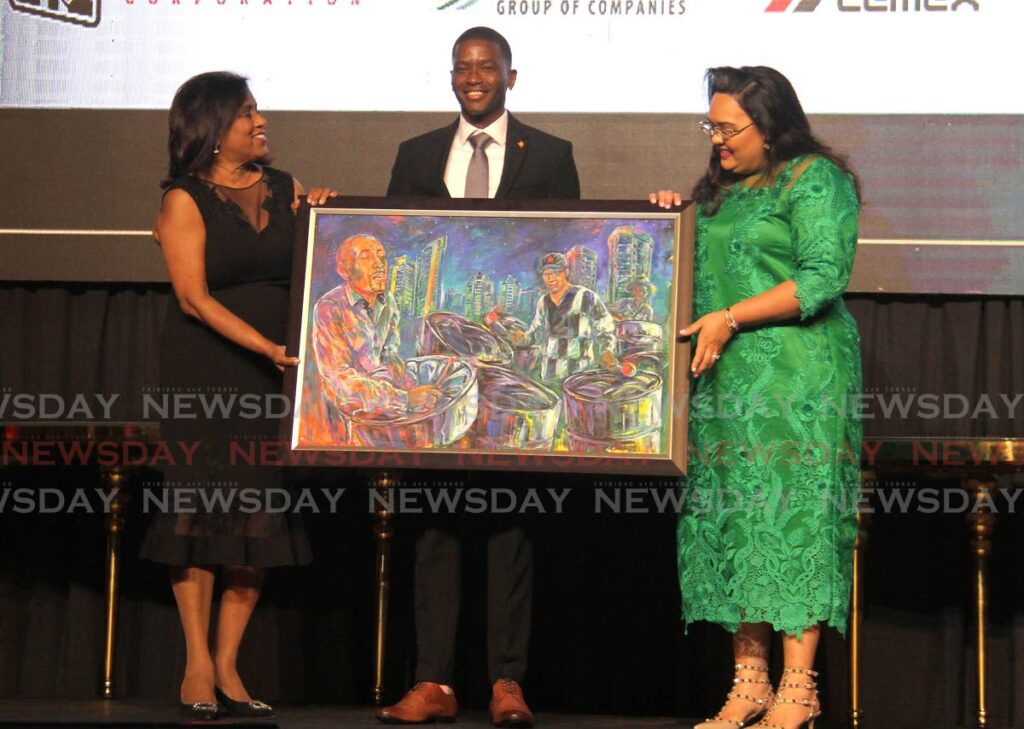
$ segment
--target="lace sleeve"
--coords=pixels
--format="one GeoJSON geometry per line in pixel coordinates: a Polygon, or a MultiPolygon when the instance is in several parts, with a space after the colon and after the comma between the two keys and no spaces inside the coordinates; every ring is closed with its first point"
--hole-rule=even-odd
{"type": "Polygon", "coordinates": [[[290,212],[295,193],[294,186],[294,181],[292,175],[284,171],[269,167],[265,167],[264,171],[271,194],[271,199],[267,201],[268,206],[278,205],[283,208],[287,208],[290,212]]]}
{"type": "Polygon", "coordinates": [[[793,278],[796,285],[802,320],[813,316],[825,306],[842,295],[849,281],[854,261],[858,232],[859,205],[852,179],[830,161],[821,158],[813,160],[792,183],[791,198],[791,219],[793,246],[797,270],[793,278]]]}

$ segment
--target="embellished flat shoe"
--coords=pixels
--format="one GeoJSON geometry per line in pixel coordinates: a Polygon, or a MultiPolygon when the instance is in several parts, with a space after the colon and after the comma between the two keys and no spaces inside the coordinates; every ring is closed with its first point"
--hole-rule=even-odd
{"type": "Polygon", "coordinates": [[[189,722],[194,721],[213,721],[219,718],[221,713],[220,708],[217,703],[203,702],[196,702],[191,704],[183,703],[180,704],[182,719],[189,722]]]}
{"type": "Polygon", "coordinates": [[[274,710],[270,705],[258,700],[236,701],[226,696],[218,687],[215,694],[222,708],[221,715],[239,718],[273,718],[275,714],[274,710]]]}

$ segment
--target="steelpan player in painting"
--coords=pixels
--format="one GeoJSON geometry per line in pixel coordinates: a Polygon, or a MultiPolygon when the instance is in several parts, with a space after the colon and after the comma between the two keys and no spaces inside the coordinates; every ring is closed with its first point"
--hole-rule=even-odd
{"type": "Polygon", "coordinates": [[[673,331],[676,298],[674,276],[678,219],[647,215],[608,217],[582,213],[418,212],[319,208],[312,215],[305,273],[305,292],[293,447],[303,449],[427,450],[445,452],[489,451],[579,454],[668,455],[672,403],[669,346],[662,332],[673,331]],[[621,305],[641,288],[645,305],[631,309],[621,305]],[[630,320],[622,314],[635,309],[640,315],[630,320]]]}
{"type": "Polygon", "coordinates": [[[385,250],[381,242],[371,236],[353,235],[341,242],[336,253],[337,272],[343,283],[319,297],[314,308],[312,338],[324,414],[329,424],[325,431],[335,443],[348,444],[361,442],[353,432],[353,415],[360,422],[371,419],[395,423],[405,415],[437,406],[442,394],[439,383],[419,383],[398,355],[400,314],[393,296],[387,289],[388,263],[385,250]]]}

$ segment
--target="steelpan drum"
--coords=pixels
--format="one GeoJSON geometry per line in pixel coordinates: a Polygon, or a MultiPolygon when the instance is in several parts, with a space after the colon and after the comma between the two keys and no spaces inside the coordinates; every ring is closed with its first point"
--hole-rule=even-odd
{"type": "Polygon", "coordinates": [[[571,432],[567,432],[567,447],[570,452],[578,453],[593,454],[613,453],[618,454],[633,454],[637,455],[658,453],[661,445],[661,433],[657,430],[653,430],[629,438],[617,439],[593,439],[571,432]]]}
{"type": "Polygon", "coordinates": [[[617,352],[620,356],[643,351],[652,351],[661,349],[664,341],[664,331],[661,325],[653,322],[624,320],[616,323],[616,332],[617,352]]]}
{"type": "MultiPolygon", "coordinates": [[[[382,448],[427,448],[448,446],[460,439],[468,432],[477,416],[478,400],[478,377],[474,368],[451,355],[434,355],[410,359],[406,363],[406,374],[418,385],[434,385],[442,391],[442,397],[435,407],[425,410],[406,409],[371,412],[358,410],[351,416],[353,444],[382,448]]],[[[382,378],[387,374],[385,369],[380,372],[382,378]]]]}
{"type": "Polygon", "coordinates": [[[518,318],[503,312],[491,312],[485,317],[484,326],[509,345],[514,352],[512,366],[523,373],[529,373],[536,365],[539,358],[540,348],[533,345],[517,345],[512,342],[513,333],[525,333],[529,328],[527,324],[518,318]]]}
{"type": "Polygon", "coordinates": [[[572,375],[563,382],[563,397],[567,430],[586,438],[607,441],[626,439],[655,430],[660,431],[662,420],[662,377],[654,372],[639,371],[629,377],[617,371],[601,370],[589,370],[572,375]]]}
{"type": "Polygon", "coordinates": [[[484,364],[507,364],[512,360],[513,354],[510,345],[485,327],[459,315],[448,312],[433,312],[425,318],[418,346],[419,355],[443,354],[448,355],[452,354],[467,360],[471,359],[484,364]]]}
{"type": "Polygon", "coordinates": [[[478,417],[473,428],[475,447],[483,449],[506,449],[551,450],[559,419],[561,403],[558,395],[546,387],[507,368],[494,366],[478,368],[479,398],[478,417]]]}

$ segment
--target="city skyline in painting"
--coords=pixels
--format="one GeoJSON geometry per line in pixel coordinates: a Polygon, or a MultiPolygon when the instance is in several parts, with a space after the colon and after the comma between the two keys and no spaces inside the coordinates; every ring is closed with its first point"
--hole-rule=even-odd
{"type": "Polygon", "coordinates": [[[449,311],[477,321],[498,305],[505,312],[528,323],[545,289],[536,268],[541,256],[555,251],[567,257],[571,283],[593,289],[609,307],[629,297],[626,287],[638,278],[648,280],[655,290],[650,302],[655,312],[666,311],[671,295],[671,248],[656,247],[655,240],[673,236],[671,221],[659,220],[568,218],[492,218],[435,216],[374,216],[371,225],[365,216],[319,215],[314,246],[320,254],[313,263],[313,288],[318,295],[341,282],[333,261],[338,244],[352,235],[368,234],[380,240],[388,255],[388,288],[402,315],[403,353],[411,354],[408,335],[414,335],[412,321],[434,311],[449,311]]]}

